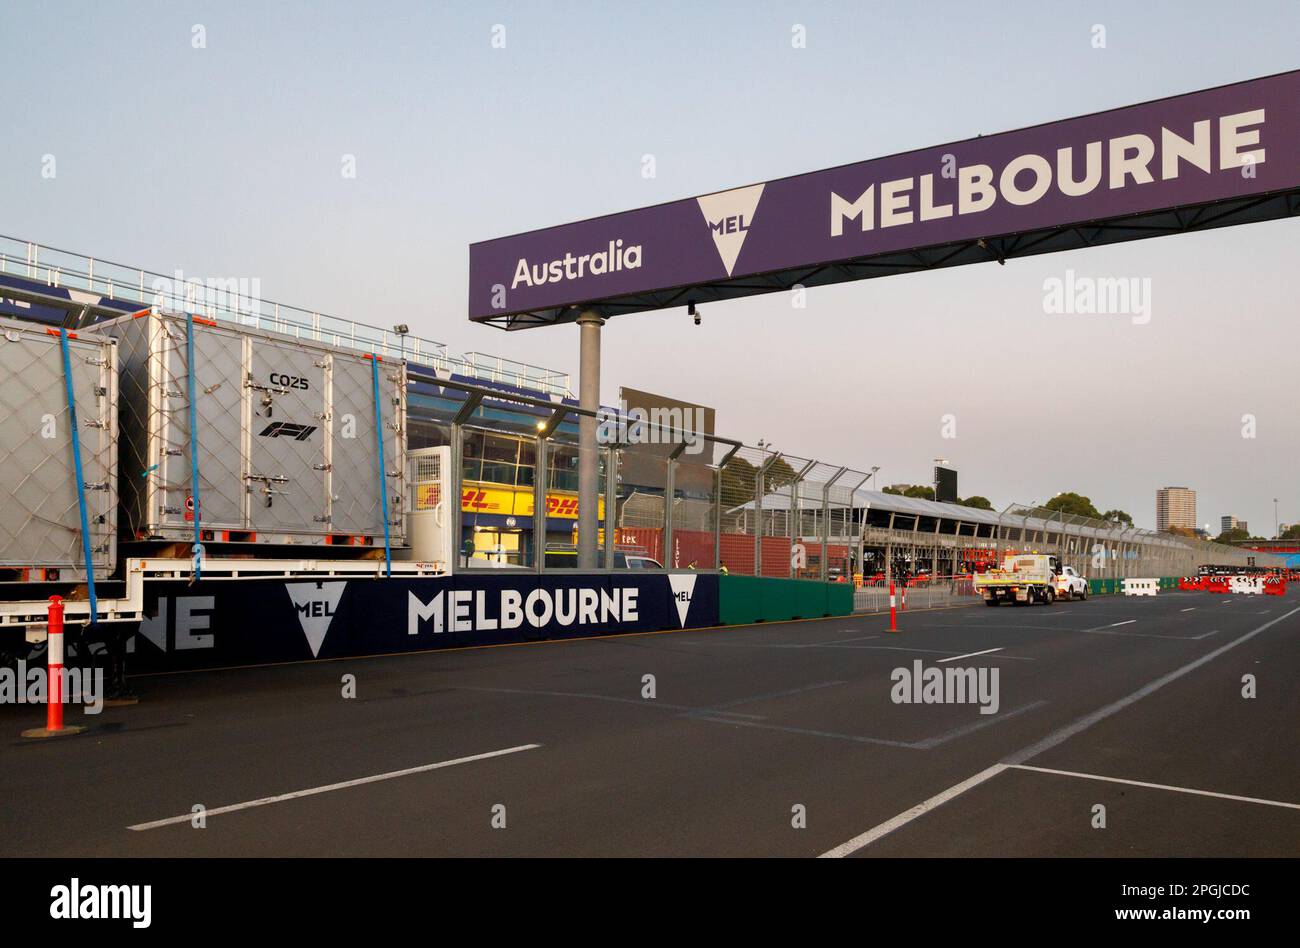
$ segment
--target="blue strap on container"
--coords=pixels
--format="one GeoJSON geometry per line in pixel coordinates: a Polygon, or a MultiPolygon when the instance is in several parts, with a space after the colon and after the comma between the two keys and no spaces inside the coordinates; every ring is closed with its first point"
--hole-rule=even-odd
{"type": "Polygon", "coordinates": [[[59,334],[73,450],[74,470],[80,521],[83,555],[87,581],[89,604],[89,625],[95,626],[97,618],[97,598],[95,586],[93,562],[80,442],[80,432],[76,411],[68,333],[67,329],[60,329],[59,334]]]}
{"type": "Polygon", "coordinates": [[[189,440],[191,467],[191,495],[193,503],[193,577],[196,581],[201,579],[201,565],[203,550],[200,540],[201,515],[196,414],[195,379],[196,372],[193,313],[186,313],[187,376],[189,440]]]}
{"type": "Polygon", "coordinates": [[[372,364],[372,378],[374,402],[379,478],[380,482],[381,504],[384,532],[386,575],[391,577],[391,553],[385,466],[383,444],[383,434],[379,383],[378,356],[372,353],[370,357],[372,364]]]}

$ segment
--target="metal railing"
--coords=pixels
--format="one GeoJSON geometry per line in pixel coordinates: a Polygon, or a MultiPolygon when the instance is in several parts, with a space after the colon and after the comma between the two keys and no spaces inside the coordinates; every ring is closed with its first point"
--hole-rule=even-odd
{"type": "Polygon", "coordinates": [[[401,359],[470,378],[505,383],[545,393],[572,397],[569,375],[555,370],[481,353],[450,354],[445,344],[305,308],[260,299],[260,280],[251,277],[189,279],[180,271],[167,275],[0,234],[0,275],[20,276],[54,289],[64,289],[137,306],[189,312],[209,318],[336,346],[377,353],[386,358],[401,359]]]}

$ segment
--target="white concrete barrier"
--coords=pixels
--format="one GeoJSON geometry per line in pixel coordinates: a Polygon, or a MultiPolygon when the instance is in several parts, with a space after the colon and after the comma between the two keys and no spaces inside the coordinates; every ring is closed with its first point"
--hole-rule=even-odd
{"type": "Polygon", "coordinates": [[[1264,591],[1263,584],[1263,579],[1259,577],[1233,576],[1230,580],[1230,592],[1235,594],[1262,595],[1264,591]]]}
{"type": "Polygon", "coordinates": [[[1159,591],[1159,580],[1154,578],[1124,578],[1123,583],[1123,595],[1128,596],[1157,596],[1159,591]]]}

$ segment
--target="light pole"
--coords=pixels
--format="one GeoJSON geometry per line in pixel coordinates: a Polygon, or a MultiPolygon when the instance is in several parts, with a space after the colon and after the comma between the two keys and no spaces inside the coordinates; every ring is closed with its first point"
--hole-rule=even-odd
{"type": "Polygon", "coordinates": [[[1275,509],[1275,534],[1274,539],[1280,539],[1280,530],[1278,514],[1278,499],[1274,497],[1273,501],[1275,509]]]}

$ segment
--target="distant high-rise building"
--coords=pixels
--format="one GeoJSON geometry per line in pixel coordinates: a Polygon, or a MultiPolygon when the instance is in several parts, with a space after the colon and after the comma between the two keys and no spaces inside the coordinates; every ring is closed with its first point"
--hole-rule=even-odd
{"type": "Polygon", "coordinates": [[[1165,487],[1158,489],[1156,496],[1156,520],[1157,530],[1164,531],[1172,527],[1195,530],[1197,526],[1196,503],[1196,491],[1185,487],[1165,487]]]}
{"type": "Polygon", "coordinates": [[[1221,518],[1221,533],[1225,533],[1234,530],[1240,530],[1248,532],[1248,525],[1246,521],[1242,521],[1231,515],[1226,515],[1221,518]]]}

